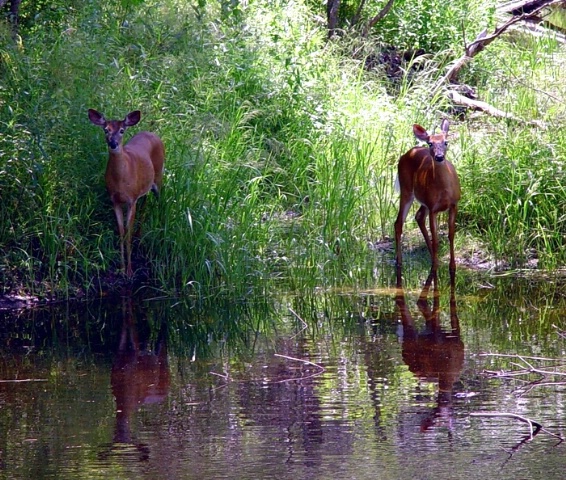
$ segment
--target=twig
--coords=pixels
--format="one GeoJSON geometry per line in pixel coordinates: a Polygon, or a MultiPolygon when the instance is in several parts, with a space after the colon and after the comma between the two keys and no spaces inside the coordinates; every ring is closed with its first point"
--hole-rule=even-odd
{"type": "Polygon", "coordinates": [[[303,380],[309,378],[320,375],[325,372],[325,368],[322,366],[307,360],[288,356],[280,354],[274,354],[274,356],[294,361],[298,361],[315,367],[319,369],[319,371],[312,374],[300,377],[296,377],[282,380],[278,381],[270,382],[271,383],[281,383],[299,380],[303,380]]]}
{"type": "Polygon", "coordinates": [[[472,412],[469,416],[480,417],[503,417],[514,418],[528,424],[530,427],[530,437],[531,439],[543,428],[541,424],[537,422],[522,416],[516,414],[505,412],[472,412]],[[533,430],[533,426],[535,427],[533,430]]]}
{"type": "MultiPolygon", "coordinates": [[[[517,354],[503,354],[497,353],[486,352],[478,354],[480,357],[484,356],[505,357],[519,358],[517,354]]],[[[521,356],[519,357],[524,358],[532,360],[551,361],[557,361],[557,358],[548,357],[528,356],[521,356]]]]}
{"type": "Polygon", "coordinates": [[[297,319],[303,324],[303,328],[294,336],[291,338],[293,338],[301,332],[306,329],[307,329],[308,325],[291,307],[288,307],[289,310],[295,317],[297,319]]]}
{"type": "Polygon", "coordinates": [[[566,338],[566,332],[565,332],[561,330],[555,325],[553,323],[552,327],[556,330],[557,335],[558,335],[562,338],[566,338]]]}
{"type": "MultiPolygon", "coordinates": [[[[311,374],[299,377],[294,377],[281,380],[271,381],[260,380],[264,383],[273,384],[290,382],[295,381],[301,381],[321,374],[326,371],[324,367],[313,362],[303,359],[297,358],[275,353],[274,356],[287,359],[289,360],[301,362],[305,364],[311,365],[319,369],[318,371],[311,374]]],[[[211,371],[209,373],[216,376],[223,378],[227,382],[245,383],[245,380],[233,380],[229,375],[225,374],[221,374],[211,371]]],[[[251,382],[257,381],[259,380],[251,380],[251,382]]]]}
{"type": "Polygon", "coordinates": [[[0,383],[15,383],[34,382],[46,382],[49,380],[45,379],[35,379],[32,378],[28,379],[10,379],[0,380],[0,383]]]}

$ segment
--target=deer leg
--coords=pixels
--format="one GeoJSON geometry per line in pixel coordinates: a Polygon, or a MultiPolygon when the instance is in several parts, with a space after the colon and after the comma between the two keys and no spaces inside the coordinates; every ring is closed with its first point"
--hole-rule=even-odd
{"type": "Polygon", "coordinates": [[[413,195],[405,195],[401,194],[400,205],[399,212],[395,224],[395,231],[396,253],[396,263],[397,267],[401,267],[402,263],[401,239],[402,235],[403,225],[405,221],[413,201],[413,195]]]}
{"type": "Polygon", "coordinates": [[[140,198],[140,208],[138,209],[140,212],[138,216],[138,224],[136,229],[134,224],[132,224],[132,229],[135,228],[135,232],[131,235],[135,238],[141,238],[142,232],[142,226],[144,222],[145,217],[145,213],[147,209],[146,205],[147,199],[147,194],[140,198]]]}
{"type": "Polygon", "coordinates": [[[436,273],[432,268],[429,274],[422,289],[417,302],[417,305],[422,314],[425,319],[428,328],[430,322],[434,319],[434,310],[431,310],[428,300],[429,293],[431,285],[434,283],[434,287],[436,290],[437,280],[436,273]]]}
{"type": "Polygon", "coordinates": [[[455,205],[449,209],[449,214],[448,222],[449,230],[448,232],[450,248],[450,260],[449,269],[452,277],[455,272],[456,268],[455,259],[454,245],[455,231],[455,226],[457,210],[457,206],[455,205]]]}
{"type": "Polygon", "coordinates": [[[432,255],[432,247],[431,242],[426,226],[426,217],[428,209],[425,205],[421,205],[415,216],[416,221],[423,236],[428,249],[430,254],[432,255]]]}
{"type": "Polygon", "coordinates": [[[438,265],[438,244],[437,221],[437,213],[429,212],[429,226],[431,235],[430,244],[430,250],[432,261],[432,269],[436,272],[438,265]]]}
{"type": "Polygon", "coordinates": [[[126,274],[128,278],[132,277],[133,273],[131,263],[131,246],[132,232],[134,225],[135,216],[136,210],[136,201],[135,201],[128,205],[126,221],[126,230],[125,237],[126,243],[127,263],[127,267],[126,274]]]}
{"type": "Polygon", "coordinates": [[[121,264],[122,270],[125,271],[124,250],[124,240],[125,236],[124,225],[124,219],[122,206],[118,203],[119,204],[114,204],[114,208],[115,216],[117,221],[118,231],[120,239],[121,264]]]}

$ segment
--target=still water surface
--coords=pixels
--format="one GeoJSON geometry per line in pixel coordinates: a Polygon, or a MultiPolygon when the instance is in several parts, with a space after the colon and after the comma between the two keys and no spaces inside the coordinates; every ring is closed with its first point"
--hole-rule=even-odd
{"type": "Polygon", "coordinates": [[[15,315],[5,313],[0,333],[0,479],[335,479],[564,479],[566,460],[566,422],[564,376],[530,372],[551,366],[559,371],[566,344],[564,287],[555,279],[498,278],[459,272],[452,296],[448,279],[441,273],[434,296],[434,282],[422,293],[427,275],[415,274],[402,291],[387,287],[374,290],[283,294],[256,302],[198,304],[194,301],[123,298],[117,301],[54,308],[15,315]],[[515,415],[541,423],[543,429],[531,438],[531,425],[514,416],[476,416],[496,412],[515,415]]]}

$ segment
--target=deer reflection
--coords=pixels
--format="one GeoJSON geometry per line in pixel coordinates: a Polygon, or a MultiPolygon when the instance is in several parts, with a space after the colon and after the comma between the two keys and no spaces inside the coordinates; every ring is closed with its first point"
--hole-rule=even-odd
{"type": "Polygon", "coordinates": [[[454,276],[451,274],[450,291],[450,330],[443,330],[441,325],[439,296],[437,276],[436,272],[431,271],[420,294],[417,305],[425,320],[425,328],[421,332],[416,328],[414,320],[406,304],[404,292],[399,281],[397,285],[396,304],[401,318],[403,330],[402,345],[402,356],[410,371],[419,378],[431,381],[438,381],[439,390],[436,408],[421,421],[421,431],[425,431],[440,420],[451,427],[451,405],[453,385],[458,381],[463,366],[464,356],[464,345],[460,337],[460,330],[455,298],[454,276]],[[432,310],[428,300],[431,283],[433,287],[433,297],[432,310]]]}
{"type": "Polygon", "coordinates": [[[169,388],[170,376],[167,358],[166,337],[163,324],[156,340],[154,349],[149,348],[148,337],[140,341],[138,329],[133,312],[132,299],[128,297],[123,299],[122,307],[123,321],[119,341],[118,348],[112,368],[111,377],[112,390],[116,403],[116,420],[114,438],[114,443],[133,443],[130,422],[132,415],[141,405],[161,402],[166,398],[169,388]]]}

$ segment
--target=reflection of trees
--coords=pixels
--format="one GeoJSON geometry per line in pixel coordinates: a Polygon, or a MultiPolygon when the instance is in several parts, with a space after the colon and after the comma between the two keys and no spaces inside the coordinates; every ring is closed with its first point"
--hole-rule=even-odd
{"type": "Polygon", "coordinates": [[[399,281],[396,297],[396,303],[401,318],[403,330],[402,339],[402,356],[409,369],[416,377],[430,381],[438,381],[439,390],[436,408],[421,420],[421,430],[426,430],[435,424],[439,418],[451,425],[451,409],[452,391],[454,383],[458,381],[464,360],[464,345],[460,337],[459,319],[457,315],[454,288],[454,280],[451,281],[450,300],[450,318],[451,328],[447,331],[442,329],[440,318],[440,307],[437,274],[431,271],[420,294],[417,304],[419,309],[425,320],[425,329],[419,331],[406,303],[404,292],[399,281]],[[433,301],[431,309],[428,299],[431,285],[433,283],[433,301]]]}
{"type": "Polygon", "coordinates": [[[350,449],[352,440],[337,421],[335,429],[327,425],[323,428],[323,412],[325,408],[320,397],[320,385],[321,377],[316,374],[323,371],[305,359],[311,359],[310,345],[303,339],[286,339],[278,342],[277,351],[281,356],[270,356],[265,359],[246,381],[238,382],[237,386],[241,416],[262,429],[270,430],[272,435],[274,429],[280,432],[275,438],[279,437],[286,452],[288,462],[303,460],[307,467],[320,465],[324,456],[334,452],[344,454],[350,449]]]}
{"type": "Polygon", "coordinates": [[[132,299],[128,297],[122,300],[122,309],[123,319],[118,348],[112,368],[111,379],[112,391],[116,401],[116,421],[114,437],[114,442],[123,443],[132,443],[132,435],[130,422],[132,415],[141,405],[161,402],[168,396],[170,377],[167,355],[166,339],[162,330],[155,342],[155,349],[148,348],[148,338],[140,340],[136,319],[133,312],[132,299]]]}

